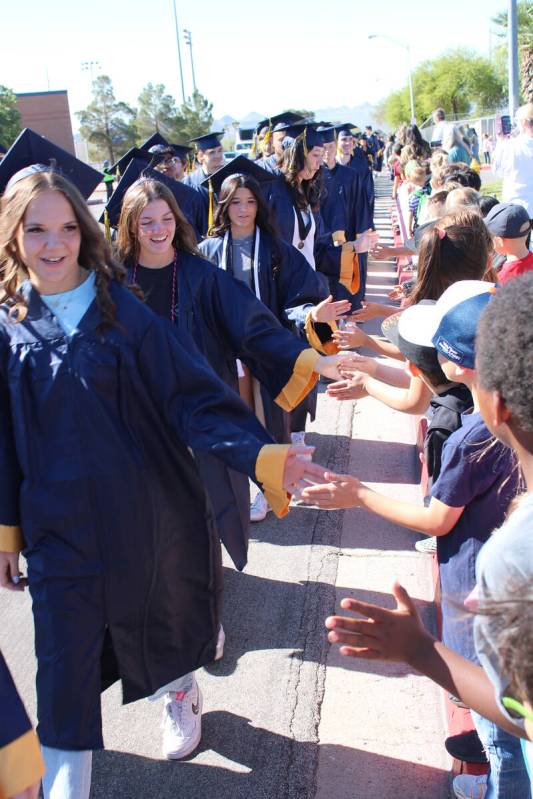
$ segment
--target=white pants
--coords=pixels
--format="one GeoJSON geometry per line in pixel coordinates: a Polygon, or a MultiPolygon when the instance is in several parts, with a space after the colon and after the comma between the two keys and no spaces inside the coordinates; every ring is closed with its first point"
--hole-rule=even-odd
{"type": "MultiPolygon", "coordinates": [[[[91,784],[92,758],[92,750],[75,751],[65,750],[42,746],[42,752],[45,764],[45,775],[43,779],[43,789],[44,799],[89,799],[91,784]]],[[[169,692],[187,692],[192,686],[193,672],[177,679],[161,688],[148,698],[151,702],[169,692]]]]}

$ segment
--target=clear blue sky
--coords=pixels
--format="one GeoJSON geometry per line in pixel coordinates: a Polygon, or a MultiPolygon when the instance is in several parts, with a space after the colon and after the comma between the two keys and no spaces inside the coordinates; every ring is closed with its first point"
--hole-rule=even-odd
{"type": "MultiPolygon", "coordinates": [[[[176,0],[180,30],[187,28],[192,31],[197,86],[214,103],[215,116],[230,114],[238,118],[253,110],[270,115],[286,107],[318,108],[374,102],[406,82],[406,58],[404,50],[383,39],[368,41],[368,34],[380,33],[410,44],[413,65],[453,47],[466,46],[488,55],[490,18],[507,6],[506,0],[447,0],[446,4],[427,0],[390,0],[339,2],[268,0],[260,3],[241,0],[222,2],[190,0],[187,4],[176,0]]],[[[81,61],[99,61],[100,71],[111,76],[118,98],[133,103],[146,82],[163,83],[177,99],[181,99],[172,0],[47,0],[22,0],[5,4],[1,16],[0,82],[19,92],[68,88],[72,113],[86,105],[90,98],[90,75],[81,69],[81,61]]],[[[191,91],[189,52],[181,39],[187,94],[191,91]]]]}

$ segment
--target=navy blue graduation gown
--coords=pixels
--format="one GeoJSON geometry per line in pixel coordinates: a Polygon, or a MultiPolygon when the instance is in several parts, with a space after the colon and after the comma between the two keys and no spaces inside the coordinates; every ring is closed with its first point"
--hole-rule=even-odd
{"type": "Polygon", "coordinates": [[[333,168],[323,167],[324,188],[320,198],[320,211],[327,229],[333,232],[344,231],[346,241],[353,241],[357,232],[356,219],[356,205],[358,177],[354,170],[336,163],[333,168]]]}
{"type": "Polygon", "coordinates": [[[211,511],[197,467],[187,447],[215,454],[228,466],[255,478],[259,451],[273,440],[237,396],[213,372],[184,331],[178,336],[172,325],[156,316],[124,287],[111,282],[110,292],[117,311],[117,323],[102,333],[99,306],[94,300],[70,339],[34,289],[25,283],[29,311],[23,321],[14,324],[3,305],[0,312],[0,532],[3,542],[19,525],[23,532],[35,623],[39,733],[42,744],[58,748],[80,750],[102,748],[100,708],[101,660],[105,634],[111,636],[126,703],[148,696],[175,678],[213,661],[219,624],[215,587],[216,537],[211,511]]]}
{"type": "MultiPolygon", "coordinates": [[[[353,310],[360,308],[362,296],[360,290],[353,293],[341,282],[343,261],[342,256],[342,247],[335,246],[332,236],[333,231],[327,229],[319,211],[313,211],[316,226],[314,241],[314,254],[317,271],[321,272],[327,278],[330,290],[336,300],[349,299],[353,310]]],[[[293,200],[285,177],[281,176],[267,185],[267,201],[277,231],[283,240],[292,246],[295,226],[295,213],[293,200]]]]}
{"type": "MultiPolygon", "coordinates": [[[[263,303],[243,284],[200,257],[181,252],[178,256],[177,281],[177,306],[175,310],[175,329],[178,335],[190,336],[216,373],[225,383],[238,392],[237,357],[246,364],[271,398],[278,397],[291,379],[299,355],[310,347],[307,343],[288,333],[263,303]]],[[[210,452],[195,452],[198,466],[213,507],[220,537],[237,568],[242,569],[246,565],[249,531],[249,488],[247,476],[229,468],[210,452]]],[[[296,303],[307,301],[306,287],[298,293],[293,285],[290,299],[296,303]]],[[[272,301],[276,301],[273,285],[264,290],[271,293],[272,301]]]]}
{"type": "MultiPolygon", "coordinates": [[[[271,237],[266,232],[260,235],[260,246],[258,264],[260,302],[268,307],[281,324],[301,337],[305,336],[304,327],[311,307],[326,298],[329,292],[328,284],[322,275],[314,271],[300,252],[295,248],[280,240],[274,245],[271,237]],[[273,270],[273,245],[276,249],[276,274],[273,270]]],[[[267,429],[280,444],[290,440],[290,416],[273,401],[275,397],[265,384],[261,381],[261,396],[267,429]]],[[[223,248],[223,237],[209,237],[199,244],[202,254],[214,264],[226,268],[222,262],[223,248]]],[[[316,408],[316,396],[311,391],[302,402],[314,418],[316,408]]],[[[248,358],[247,364],[253,375],[260,380],[255,363],[248,358]]],[[[325,325],[316,325],[317,335],[324,332],[325,325]]],[[[276,361],[279,356],[275,353],[273,357],[276,361]]],[[[302,345],[307,346],[307,342],[301,341],[302,345]]],[[[331,336],[330,328],[326,333],[331,336]]]]}
{"type": "Polygon", "coordinates": [[[186,175],[182,182],[186,187],[190,188],[196,192],[200,199],[202,204],[205,224],[204,225],[204,229],[200,232],[202,237],[207,234],[208,226],[209,198],[209,189],[201,185],[207,176],[200,166],[198,168],[186,175]]]}
{"type": "Polygon", "coordinates": [[[184,182],[176,181],[176,185],[172,189],[181,210],[194,229],[199,239],[202,237],[207,229],[208,222],[207,209],[205,200],[200,193],[184,182]]]}

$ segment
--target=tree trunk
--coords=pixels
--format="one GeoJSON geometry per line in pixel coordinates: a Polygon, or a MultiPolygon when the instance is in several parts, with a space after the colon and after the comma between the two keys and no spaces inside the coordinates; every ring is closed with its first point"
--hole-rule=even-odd
{"type": "Polygon", "coordinates": [[[523,44],[521,48],[521,64],[520,75],[522,96],[524,104],[533,102],[533,52],[531,48],[523,44]]]}

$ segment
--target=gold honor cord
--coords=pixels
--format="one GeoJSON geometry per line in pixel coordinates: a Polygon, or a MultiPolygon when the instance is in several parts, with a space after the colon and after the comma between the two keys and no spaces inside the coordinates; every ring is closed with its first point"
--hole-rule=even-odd
{"type": "Polygon", "coordinates": [[[210,235],[213,226],[214,218],[214,195],[212,183],[210,178],[208,183],[209,189],[209,195],[208,218],[208,235],[210,235]]]}
{"type": "Polygon", "coordinates": [[[111,245],[111,229],[108,211],[106,207],[104,210],[104,228],[106,241],[111,245]]]}

